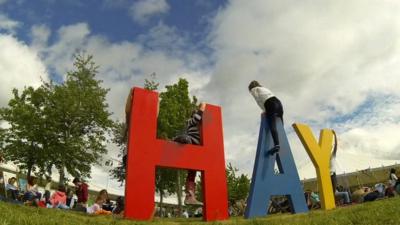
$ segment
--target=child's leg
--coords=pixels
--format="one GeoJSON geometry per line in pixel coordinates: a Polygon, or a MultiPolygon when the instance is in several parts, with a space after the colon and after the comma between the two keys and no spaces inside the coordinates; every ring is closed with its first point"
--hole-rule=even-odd
{"type": "Polygon", "coordinates": [[[184,202],[185,205],[202,205],[202,202],[198,201],[195,196],[196,188],[195,178],[196,176],[196,171],[194,170],[188,170],[188,174],[186,180],[186,185],[185,183],[186,188],[185,193],[186,191],[186,194],[184,202]]]}
{"type": "Polygon", "coordinates": [[[272,115],[269,119],[270,127],[272,138],[275,146],[279,146],[279,138],[277,129],[276,124],[276,120],[279,118],[275,115],[272,115]]]}
{"type": "Polygon", "coordinates": [[[265,102],[264,105],[268,119],[270,129],[272,138],[274,143],[274,147],[267,152],[272,155],[280,150],[280,146],[279,137],[276,125],[277,119],[279,118],[283,121],[283,108],[281,102],[276,97],[272,97],[265,102]]]}
{"type": "Polygon", "coordinates": [[[187,179],[186,177],[186,182],[195,182],[196,172],[196,170],[188,170],[187,179]]]}

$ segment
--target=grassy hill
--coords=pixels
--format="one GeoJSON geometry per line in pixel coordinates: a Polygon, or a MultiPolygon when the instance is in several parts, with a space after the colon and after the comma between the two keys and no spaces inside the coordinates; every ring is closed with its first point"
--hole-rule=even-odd
{"type": "Polygon", "coordinates": [[[400,217],[398,214],[400,207],[400,197],[382,200],[372,202],[344,207],[329,211],[317,210],[309,213],[293,215],[289,214],[277,214],[262,218],[250,220],[246,220],[242,218],[232,218],[226,221],[206,223],[198,219],[161,219],[157,218],[149,222],[132,221],[108,216],[91,216],[81,213],[51,209],[45,209],[14,205],[8,203],[0,202],[0,225],[14,225],[18,224],[41,225],[55,224],[62,225],[111,224],[115,225],[152,224],[159,225],[188,224],[193,225],[200,224],[204,225],[209,224],[233,225],[258,224],[262,224],[275,225],[279,224],[302,225],[316,224],[331,225],[354,225],[358,224],[367,225],[376,225],[380,224],[389,225],[396,225],[400,224],[400,217]]]}
{"type": "MultiPolygon", "coordinates": [[[[337,179],[338,185],[341,185],[346,188],[350,188],[353,191],[360,188],[364,186],[372,187],[378,183],[382,183],[387,184],[389,176],[389,172],[391,168],[395,168],[399,173],[400,169],[400,165],[391,165],[391,166],[372,168],[345,174],[338,174],[337,179]]],[[[312,190],[318,193],[318,184],[316,178],[307,179],[302,181],[305,190],[312,190]]]]}

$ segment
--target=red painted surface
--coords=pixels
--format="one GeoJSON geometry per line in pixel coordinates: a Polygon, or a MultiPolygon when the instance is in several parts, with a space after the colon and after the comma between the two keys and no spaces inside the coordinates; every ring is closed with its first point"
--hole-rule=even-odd
{"type": "Polygon", "coordinates": [[[203,217],[205,221],[223,220],[228,218],[227,185],[226,181],[221,110],[219,106],[207,105],[203,115],[202,130],[202,146],[197,145],[185,145],[159,139],[156,138],[157,128],[157,115],[158,93],[138,88],[134,88],[134,94],[133,94],[129,132],[128,151],[128,158],[126,178],[125,201],[125,217],[130,219],[145,220],[151,219],[155,205],[154,201],[155,187],[155,171],[157,166],[161,167],[181,169],[192,169],[201,171],[203,183],[203,210],[204,214],[203,217]]]}

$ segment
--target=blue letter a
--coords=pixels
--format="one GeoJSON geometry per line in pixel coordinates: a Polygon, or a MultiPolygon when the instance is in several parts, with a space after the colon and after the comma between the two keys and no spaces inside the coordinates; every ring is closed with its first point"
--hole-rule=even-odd
{"type": "Polygon", "coordinates": [[[278,118],[276,123],[281,147],[279,153],[270,156],[267,152],[274,146],[268,125],[267,117],[263,113],[262,117],[256,156],[253,172],[249,196],[247,200],[247,205],[245,213],[245,218],[252,218],[266,215],[271,196],[279,195],[283,195],[287,196],[290,206],[294,213],[308,212],[303,191],[301,187],[298,174],[284,128],[281,120],[278,118]],[[280,173],[276,174],[274,168],[276,160],[280,173]]]}

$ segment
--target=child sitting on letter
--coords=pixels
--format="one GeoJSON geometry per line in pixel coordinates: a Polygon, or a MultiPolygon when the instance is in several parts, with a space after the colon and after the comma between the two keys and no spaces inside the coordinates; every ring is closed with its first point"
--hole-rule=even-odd
{"type": "MultiPolygon", "coordinates": [[[[202,119],[202,116],[206,106],[205,102],[199,105],[199,109],[192,113],[192,118],[188,119],[186,128],[185,133],[174,138],[174,141],[184,144],[190,144],[199,145],[201,144],[201,140],[199,126],[202,119]]],[[[185,186],[186,190],[185,189],[186,194],[184,202],[185,205],[202,205],[202,202],[198,201],[195,197],[196,182],[195,184],[196,170],[188,170],[188,174],[186,180],[185,186]]]]}
{"type": "Polygon", "coordinates": [[[262,86],[255,80],[249,84],[248,88],[250,92],[255,99],[260,108],[265,112],[268,119],[270,129],[272,137],[274,143],[274,147],[267,152],[272,155],[279,152],[280,148],[279,139],[277,130],[276,125],[276,121],[278,117],[283,121],[283,108],[281,103],[279,99],[268,89],[262,86]]]}

